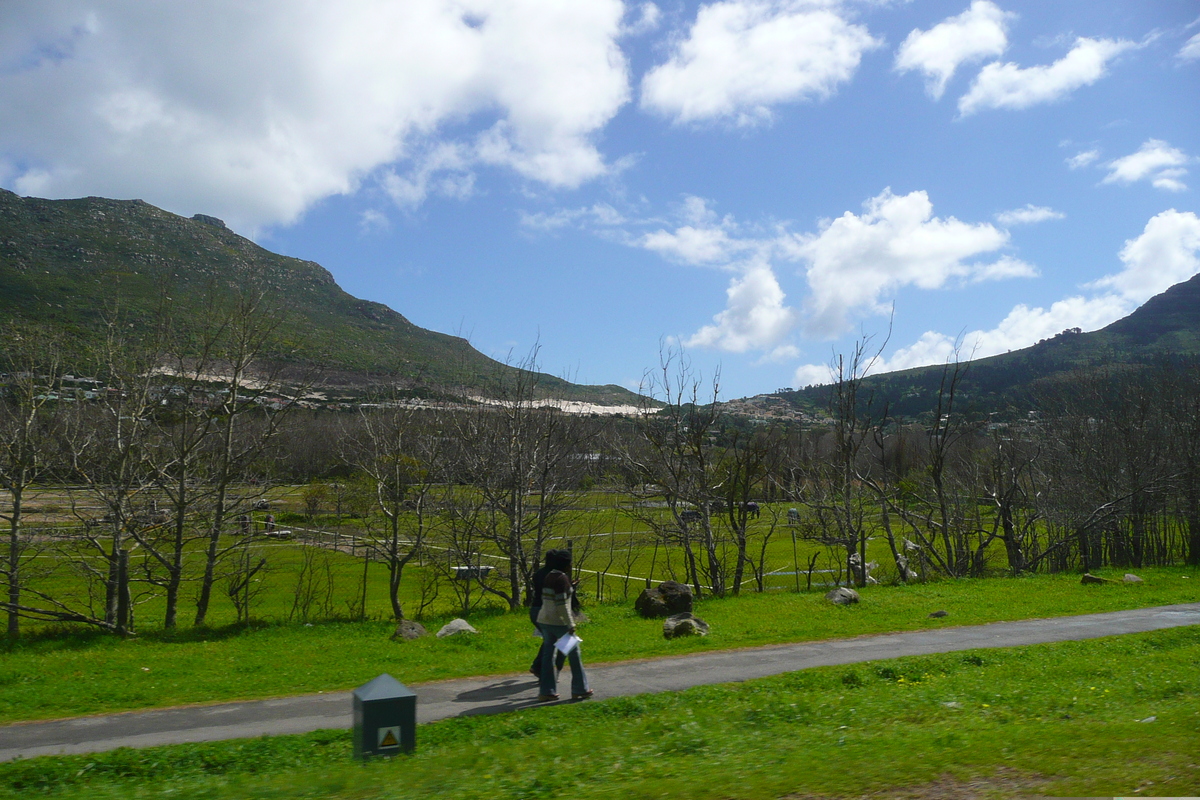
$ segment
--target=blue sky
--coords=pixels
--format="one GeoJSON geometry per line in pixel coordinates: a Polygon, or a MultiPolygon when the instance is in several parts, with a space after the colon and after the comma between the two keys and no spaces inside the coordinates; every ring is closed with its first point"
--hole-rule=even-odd
{"type": "Polygon", "coordinates": [[[636,385],[664,347],[680,347],[707,378],[720,370],[722,397],[740,397],[823,379],[831,356],[865,334],[886,345],[878,368],[898,368],[1020,348],[1069,327],[1101,328],[1167,287],[1200,271],[1200,162],[1200,5],[1193,0],[1121,2],[870,2],[866,0],[726,0],[714,3],[520,0],[157,3],[11,0],[0,6],[0,185],[24,195],[136,197],[184,215],[211,213],[272,250],[319,262],[352,294],[386,303],[423,327],[467,336],[485,354],[521,359],[537,343],[542,368],[580,382],[636,385]]]}

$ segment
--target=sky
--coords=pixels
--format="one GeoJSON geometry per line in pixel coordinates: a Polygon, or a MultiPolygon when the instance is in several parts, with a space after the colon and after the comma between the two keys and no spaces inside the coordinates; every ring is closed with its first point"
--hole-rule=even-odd
{"type": "Polygon", "coordinates": [[[467,337],[480,351],[503,361],[535,356],[542,370],[582,383],[638,386],[666,352],[683,353],[696,375],[729,399],[828,381],[830,360],[868,339],[877,371],[992,355],[1032,344],[1068,328],[1097,329],[1128,314],[1145,300],[1200,271],[1200,3],[1195,0],[892,0],[722,0],[718,2],[587,0],[212,0],[205,2],[6,0],[0,4],[0,186],[26,196],[139,198],[178,214],[211,214],[270,250],[321,263],[350,294],[387,304],[421,327],[467,337]]]}

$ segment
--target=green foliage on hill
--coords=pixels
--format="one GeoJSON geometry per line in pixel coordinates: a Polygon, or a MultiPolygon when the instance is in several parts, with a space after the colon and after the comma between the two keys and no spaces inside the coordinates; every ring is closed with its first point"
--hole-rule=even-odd
{"type": "MultiPolygon", "coordinates": [[[[955,410],[981,415],[996,412],[1021,412],[1033,408],[1036,396],[1042,389],[1103,366],[1124,365],[1135,370],[1165,359],[1200,356],[1200,274],[1157,295],[1128,316],[1098,331],[1084,333],[1072,328],[1027,348],[969,362],[960,382],[955,400],[955,410]]],[[[935,409],[946,366],[930,366],[876,375],[866,379],[859,398],[871,397],[876,410],[887,404],[891,415],[908,418],[927,415],[935,409]]],[[[782,395],[798,408],[818,412],[828,407],[830,386],[817,386],[782,395]]]]}
{"type": "MultiPolygon", "coordinates": [[[[274,254],[224,227],[220,220],[200,215],[188,220],[138,200],[124,201],[92,197],[73,200],[28,199],[0,189],[0,323],[14,318],[43,324],[85,344],[100,338],[107,322],[117,313],[133,327],[150,327],[161,313],[170,314],[177,329],[195,329],[207,320],[206,304],[243,292],[263,293],[268,313],[280,315],[278,343],[272,356],[281,361],[320,365],[336,383],[368,383],[370,375],[395,375],[443,386],[487,391],[511,368],[479,353],[464,339],[420,328],[386,305],[353,297],[341,289],[328,271],[316,263],[274,254]]],[[[544,374],[537,381],[546,396],[611,403],[631,403],[635,395],[618,386],[581,386],[544,374]]]]}

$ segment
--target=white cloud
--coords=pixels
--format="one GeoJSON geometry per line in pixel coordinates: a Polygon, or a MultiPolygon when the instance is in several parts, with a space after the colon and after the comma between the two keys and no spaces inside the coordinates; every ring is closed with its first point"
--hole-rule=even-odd
{"type": "Polygon", "coordinates": [[[1188,279],[1200,271],[1200,220],[1195,213],[1170,209],[1155,216],[1148,222],[1140,236],[1126,242],[1119,256],[1126,267],[1121,272],[1097,280],[1091,286],[1095,288],[1108,288],[1132,304],[1139,304],[1172,285],[1188,279]]]}
{"type": "MultiPolygon", "coordinates": [[[[926,331],[914,344],[895,350],[888,358],[881,358],[871,365],[870,374],[875,374],[944,363],[956,357],[962,360],[986,357],[1026,347],[1071,327],[1093,330],[1104,326],[1129,313],[1132,306],[1122,298],[1111,294],[1093,298],[1075,296],[1054,303],[1048,308],[1017,305],[994,329],[970,331],[957,339],[936,331],[926,331]]],[[[819,365],[803,365],[795,370],[797,384],[831,382],[828,367],[819,365]]]]}
{"type": "MultiPolygon", "coordinates": [[[[652,2],[643,2],[637,9],[637,17],[622,28],[622,34],[626,36],[639,36],[657,30],[661,22],[662,14],[658,6],[652,2]]],[[[627,16],[634,11],[632,5],[627,12],[627,16]]]]}
{"type": "Polygon", "coordinates": [[[970,282],[975,283],[996,280],[1003,280],[1017,278],[1031,278],[1036,277],[1040,274],[1035,266],[1009,256],[1003,256],[994,262],[986,264],[976,265],[971,269],[970,282]]]}
{"type": "Polygon", "coordinates": [[[684,222],[672,231],[661,229],[643,235],[637,241],[637,245],[671,259],[693,265],[704,265],[729,267],[734,259],[747,251],[759,248],[762,244],[753,240],[729,235],[736,232],[736,225],[731,217],[719,219],[703,198],[687,196],[678,211],[678,216],[684,222]]]}
{"type": "Polygon", "coordinates": [[[1137,152],[1107,163],[1105,167],[1109,169],[1109,174],[1104,178],[1103,183],[1116,183],[1129,184],[1140,180],[1149,179],[1156,188],[1172,191],[1184,191],[1187,187],[1180,179],[1188,173],[1182,166],[1193,161],[1180,149],[1171,147],[1166,141],[1151,139],[1144,142],[1137,152]]]}
{"type": "Polygon", "coordinates": [[[768,363],[776,363],[780,362],[793,361],[800,356],[801,352],[797,346],[790,344],[782,344],[776,346],[769,352],[755,362],[756,366],[768,363]]]}
{"type": "Polygon", "coordinates": [[[1181,48],[1176,57],[1182,62],[1200,59],[1200,32],[1190,38],[1181,48]]]}
{"type": "Polygon", "coordinates": [[[474,188],[474,175],[471,171],[472,159],[467,149],[460,144],[449,142],[436,143],[429,151],[409,159],[411,166],[403,176],[392,169],[386,169],[380,178],[381,186],[398,207],[410,209],[420,205],[432,194],[446,197],[462,199],[471,195],[474,188]]]}
{"type": "Polygon", "coordinates": [[[10,180],[19,191],[59,197],[86,194],[140,198],[185,214],[203,210],[242,228],[293,221],[320,198],[351,191],[375,173],[385,175],[385,186],[401,204],[411,204],[434,192],[460,196],[471,189],[471,170],[485,163],[552,187],[573,187],[610,171],[594,139],[629,97],[628,68],[617,42],[625,9],[620,0],[551,4],[530,0],[405,0],[348,0],[334,4],[305,0],[210,5],[182,3],[105,4],[90,10],[79,4],[8,0],[0,13],[5,69],[0,74],[0,151],[22,171],[10,180]],[[461,159],[443,176],[428,157],[449,141],[461,159]]]}
{"type": "MultiPolygon", "coordinates": [[[[1121,271],[1093,282],[1085,287],[1101,292],[1091,297],[1077,295],[1055,302],[1048,308],[1017,305],[995,328],[968,332],[957,340],[937,331],[927,331],[912,345],[898,349],[873,365],[872,372],[884,372],[942,363],[954,356],[956,347],[961,358],[981,358],[1029,346],[1069,328],[1099,329],[1131,313],[1137,306],[1173,285],[1200,273],[1200,220],[1195,213],[1172,210],[1159,213],[1147,223],[1142,234],[1126,242],[1119,255],[1124,267],[1121,271]]],[[[795,382],[799,385],[830,382],[828,366],[804,365],[796,370],[795,382]]]]}
{"type": "Polygon", "coordinates": [[[640,239],[641,246],[664,256],[690,264],[696,265],[711,264],[722,265],[729,261],[740,248],[740,244],[729,237],[726,231],[718,227],[697,227],[686,225],[672,231],[660,230],[646,234],[640,239]]]}
{"type": "MultiPolygon", "coordinates": [[[[714,317],[714,324],[703,327],[683,343],[690,347],[706,347],[741,353],[753,349],[766,349],[776,345],[794,328],[796,317],[795,310],[785,305],[785,295],[769,265],[761,264],[750,267],[740,276],[732,280],[727,290],[727,307],[714,317]]],[[[778,357],[796,353],[794,347],[785,346],[774,354],[778,357]]]]}
{"type": "Polygon", "coordinates": [[[912,30],[899,49],[895,61],[895,69],[900,72],[919,70],[926,76],[926,92],[936,100],[941,97],[949,80],[960,65],[1003,54],[1007,47],[1007,25],[1016,15],[1002,10],[989,0],[975,0],[967,10],[936,25],[928,31],[912,30]]]}
{"type": "Polygon", "coordinates": [[[1058,101],[1077,89],[1094,83],[1105,75],[1108,62],[1121,53],[1137,46],[1132,41],[1078,38],[1069,53],[1051,65],[1022,68],[1015,64],[994,62],[985,66],[975,79],[968,93],[961,97],[958,103],[959,114],[964,117],[987,108],[1022,109],[1035,105],[1058,101]]]}
{"type": "Polygon", "coordinates": [[[1065,160],[1071,170],[1088,166],[1097,160],[1100,155],[1100,151],[1096,149],[1083,151],[1065,160]]]}
{"type": "Polygon", "coordinates": [[[827,364],[823,365],[817,364],[806,364],[796,368],[793,376],[792,385],[798,388],[803,388],[808,386],[829,384],[833,382],[832,368],[827,364]]]}
{"type": "Polygon", "coordinates": [[[956,345],[961,358],[982,358],[1029,346],[1042,339],[1048,338],[1068,328],[1078,327],[1089,331],[1104,326],[1129,313],[1131,306],[1121,298],[1111,295],[1089,298],[1074,296],[1054,303],[1048,308],[1018,305],[993,329],[972,331],[962,336],[958,342],[942,333],[928,331],[913,345],[898,350],[878,365],[877,373],[945,362],[954,356],[956,345]]]}
{"type": "Polygon", "coordinates": [[[823,221],[819,233],[795,237],[789,244],[792,254],[808,263],[806,277],[812,292],[807,304],[806,329],[812,334],[829,337],[846,331],[851,313],[861,310],[878,313],[887,311],[880,301],[881,295],[911,285],[924,289],[938,289],[953,279],[987,279],[1020,273],[1015,260],[986,264],[966,264],[963,260],[998,250],[1008,242],[1008,234],[987,223],[969,224],[950,217],[944,219],[933,216],[933,206],[924,190],[897,197],[887,188],[880,195],[865,202],[862,216],[847,212],[837,219],[823,221]]]}
{"type": "Polygon", "coordinates": [[[366,234],[387,230],[390,226],[390,222],[387,216],[377,209],[366,209],[360,214],[359,228],[361,233],[366,234]]]}
{"type": "Polygon", "coordinates": [[[1048,207],[1035,206],[1028,203],[1024,208],[1014,209],[998,213],[995,217],[1000,224],[1006,227],[1023,224],[1032,224],[1048,220],[1063,219],[1065,215],[1048,207]]]}
{"type": "Polygon", "coordinates": [[[836,8],[816,8],[806,3],[783,0],[728,0],[702,6],[687,36],[677,44],[669,60],[649,71],[642,80],[641,106],[684,123],[730,118],[742,126],[770,120],[773,105],[813,98],[826,98],[855,74],[863,53],[879,44],[863,26],[848,23],[836,8]]]}
{"type": "Polygon", "coordinates": [[[550,231],[572,226],[599,227],[610,227],[622,225],[628,220],[613,207],[606,203],[597,203],[589,207],[570,209],[562,209],[551,213],[543,212],[534,213],[520,212],[519,223],[529,230],[550,231]]]}

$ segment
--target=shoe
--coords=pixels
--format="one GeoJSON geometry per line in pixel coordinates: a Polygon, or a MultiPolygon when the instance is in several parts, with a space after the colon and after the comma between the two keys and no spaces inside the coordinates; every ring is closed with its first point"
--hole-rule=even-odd
{"type": "Polygon", "coordinates": [[[539,694],[535,702],[552,702],[557,701],[560,699],[558,694],[539,694]]]}
{"type": "Polygon", "coordinates": [[[585,691],[587,692],[572,695],[572,700],[583,700],[591,698],[594,694],[594,690],[589,690],[585,691]]]}
{"type": "Polygon", "coordinates": [[[528,672],[536,678],[540,678],[541,672],[536,669],[531,667],[528,672]]]}

